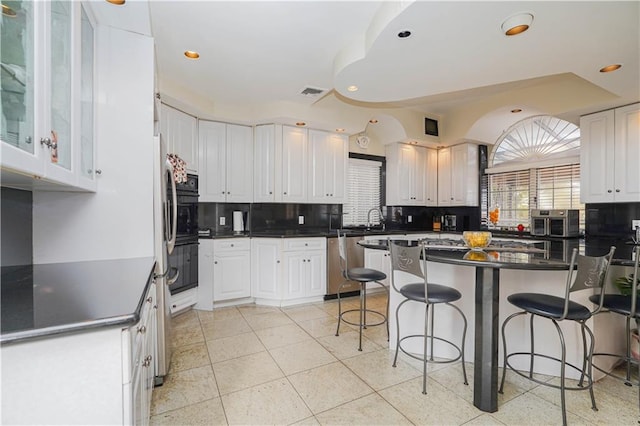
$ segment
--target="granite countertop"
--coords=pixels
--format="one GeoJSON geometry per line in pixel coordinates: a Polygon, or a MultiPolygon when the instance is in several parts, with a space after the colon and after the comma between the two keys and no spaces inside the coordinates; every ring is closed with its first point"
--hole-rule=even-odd
{"type": "Polygon", "coordinates": [[[0,300],[1,306],[0,343],[4,344],[36,338],[109,326],[127,327],[138,322],[146,293],[154,270],[155,263],[152,257],[139,258],[12,266],[1,268],[0,300]]]}
{"type": "MultiPolygon", "coordinates": [[[[562,269],[567,269],[570,263],[571,255],[574,248],[578,249],[579,253],[592,256],[600,256],[606,254],[612,245],[617,247],[611,265],[633,266],[633,245],[627,244],[626,240],[594,238],[588,239],[553,239],[547,240],[538,238],[528,244],[533,250],[521,250],[506,248],[505,249],[488,247],[485,251],[473,252],[463,247],[439,248],[429,248],[427,255],[431,260],[447,263],[462,264],[474,266],[494,266],[504,268],[553,270],[562,269]]],[[[387,240],[375,240],[359,241],[360,245],[366,248],[387,250],[387,240]]],[[[397,240],[398,244],[416,245],[418,241],[410,240],[397,240]]]]}

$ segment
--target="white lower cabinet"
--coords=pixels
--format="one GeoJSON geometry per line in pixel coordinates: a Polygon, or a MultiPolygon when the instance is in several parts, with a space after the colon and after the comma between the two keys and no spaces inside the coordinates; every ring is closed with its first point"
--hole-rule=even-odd
{"type": "Polygon", "coordinates": [[[152,391],[154,386],[155,338],[157,331],[157,307],[155,299],[156,291],[153,283],[146,297],[139,323],[129,329],[131,340],[131,357],[133,368],[130,382],[125,384],[125,395],[130,389],[132,397],[131,409],[129,415],[125,412],[125,424],[145,425],[149,424],[152,391]]]}
{"type": "Polygon", "coordinates": [[[326,294],[326,238],[252,238],[252,296],[256,298],[256,303],[274,305],[279,306],[318,300],[326,294]]]}
{"type": "MultiPolygon", "coordinates": [[[[154,378],[156,321],[157,310],[155,284],[150,283],[144,296],[139,322],[131,327],[104,326],[80,332],[55,335],[2,345],[0,351],[3,366],[1,379],[2,393],[1,407],[3,424],[72,424],[147,425],[149,421],[154,378]]],[[[87,303],[101,304],[102,300],[88,300],[87,303]]]]}
{"type": "Polygon", "coordinates": [[[301,239],[298,238],[294,239],[285,239],[283,253],[284,285],[283,300],[303,299],[326,294],[326,238],[321,238],[301,239]]]}
{"type": "Polygon", "coordinates": [[[234,238],[232,239],[214,240],[213,263],[213,302],[244,298],[251,296],[251,276],[250,271],[251,263],[250,238],[234,238]]]}
{"type": "Polygon", "coordinates": [[[200,239],[199,254],[200,259],[198,267],[198,301],[194,308],[205,310],[212,310],[215,302],[222,302],[237,299],[247,298],[251,296],[251,246],[249,238],[230,238],[217,240],[207,239],[200,239]]]}

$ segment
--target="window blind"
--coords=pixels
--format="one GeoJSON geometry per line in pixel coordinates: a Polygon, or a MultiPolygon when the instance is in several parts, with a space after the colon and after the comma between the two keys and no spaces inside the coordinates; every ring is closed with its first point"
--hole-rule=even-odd
{"type": "MultiPolygon", "coordinates": [[[[374,208],[379,209],[381,205],[381,169],[382,163],[377,161],[358,159],[349,159],[349,166],[347,178],[347,196],[346,201],[343,207],[343,226],[363,225],[368,223],[367,215],[370,209],[374,208]]],[[[380,220],[379,215],[372,215],[372,220],[374,224],[379,224],[380,220]]]]}
{"type": "Polygon", "coordinates": [[[498,225],[503,226],[515,226],[521,223],[527,225],[529,221],[530,201],[530,170],[523,170],[521,171],[516,171],[493,174],[489,175],[489,204],[488,208],[490,212],[497,207],[499,208],[499,216],[498,225]]]}
{"type": "Polygon", "coordinates": [[[528,225],[530,221],[530,209],[580,209],[580,226],[584,230],[584,205],[580,203],[580,164],[574,164],[566,165],[492,174],[488,176],[488,211],[492,210],[498,206],[500,210],[498,226],[513,227],[520,223],[528,225]]]}

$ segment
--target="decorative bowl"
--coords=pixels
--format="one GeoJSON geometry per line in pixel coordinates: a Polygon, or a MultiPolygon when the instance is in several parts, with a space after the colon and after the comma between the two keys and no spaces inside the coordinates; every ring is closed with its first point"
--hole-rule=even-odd
{"type": "Polygon", "coordinates": [[[463,239],[467,247],[473,250],[481,250],[485,248],[490,244],[492,236],[491,232],[481,231],[463,231],[463,239]]]}

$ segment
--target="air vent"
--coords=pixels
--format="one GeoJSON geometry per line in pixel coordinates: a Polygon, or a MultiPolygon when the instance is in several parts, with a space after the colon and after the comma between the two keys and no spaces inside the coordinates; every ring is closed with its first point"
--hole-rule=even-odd
{"type": "Polygon", "coordinates": [[[301,95],[305,97],[312,98],[318,98],[322,95],[327,92],[327,89],[317,88],[318,87],[313,87],[307,86],[309,87],[305,87],[298,93],[301,95]]]}

